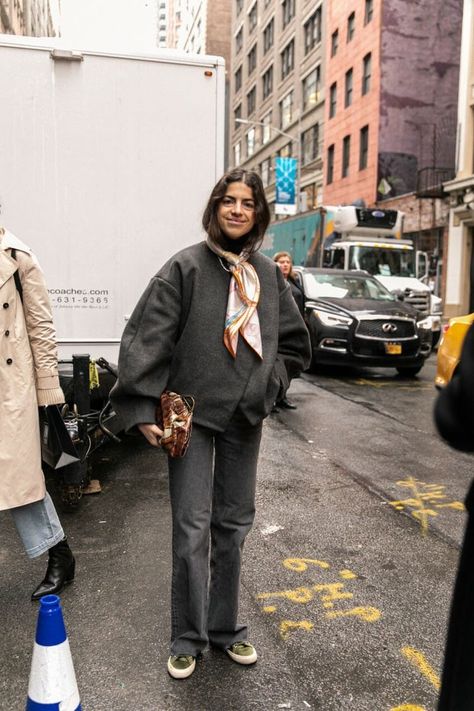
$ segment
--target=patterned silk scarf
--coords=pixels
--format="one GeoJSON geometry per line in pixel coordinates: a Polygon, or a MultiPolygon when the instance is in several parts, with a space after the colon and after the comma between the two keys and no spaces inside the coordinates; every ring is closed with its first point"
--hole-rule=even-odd
{"type": "Polygon", "coordinates": [[[236,357],[239,333],[260,358],[263,358],[260,325],[257,310],[260,294],[260,284],[258,276],[253,266],[247,262],[249,255],[244,249],[239,256],[223,249],[208,238],[207,245],[219,258],[227,262],[228,267],[221,261],[223,268],[229,270],[233,276],[230,281],[224,335],[224,344],[233,357],[236,357]]]}

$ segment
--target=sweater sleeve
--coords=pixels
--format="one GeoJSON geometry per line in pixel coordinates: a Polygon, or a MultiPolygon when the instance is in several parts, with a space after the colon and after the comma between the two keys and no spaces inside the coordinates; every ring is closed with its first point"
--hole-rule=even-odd
{"type": "Polygon", "coordinates": [[[152,423],[156,422],[155,411],[161,395],[166,388],[174,347],[178,338],[181,309],[181,294],[175,286],[159,276],[155,276],[151,281],[134,310],[122,336],[118,368],[118,380],[111,392],[111,400],[127,431],[140,423],[152,423]]]}
{"type": "Polygon", "coordinates": [[[281,271],[277,267],[277,278],[279,283],[280,295],[278,349],[276,366],[279,373],[283,392],[288,388],[290,380],[297,377],[301,372],[309,367],[311,358],[311,349],[308,331],[294,299],[289,285],[281,274],[281,271]]]}
{"type": "Polygon", "coordinates": [[[57,356],[56,338],[48,292],[42,271],[35,256],[27,253],[18,251],[17,256],[18,266],[23,295],[23,308],[28,336],[33,357],[38,405],[42,406],[47,405],[60,404],[64,402],[64,395],[59,383],[57,356]]]}
{"type": "Polygon", "coordinates": [[[434,416],[439,433],[452,447],[463,451],[474,452],[474,325],[472,325],[467,333],[464,343],[460,362],[458,370],[448,385],[441,391],[435,404],[434,416]]]}

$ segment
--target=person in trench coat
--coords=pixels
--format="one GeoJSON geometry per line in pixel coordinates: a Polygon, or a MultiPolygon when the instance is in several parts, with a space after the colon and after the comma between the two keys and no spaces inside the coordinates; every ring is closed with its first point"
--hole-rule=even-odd
{"type": "Polygon", "coordinates": [[[41,456],[38,407],[64,403],[64,397],[59,383],[55,334],[48,294],[42,271],[30,249],[11,233],[0,227],[0,510],[10,510],[16,527],[29,558],[34,558],[48,551],[48,564],[45,577],[32,594],[33,601],[59,591],[74,578],[75,562],[53,503],[46,489],[41,464],[41,456]]]}
{"type": "MultiPolygon", "coordinates": [[[[437,711],[472,711],[474,707],[474,625],[473,602],[474,578],[474,480],[471,481],[465,502],[468,515],[453,594],[444,659],[441,688],[437,711]]],[[[455,449],[466,452],[474,453],[474,325],[471,325],[464,342],[460,364],[450,383],[441,391],[435,405],[435,421],[440,435],[455,449]]]]}

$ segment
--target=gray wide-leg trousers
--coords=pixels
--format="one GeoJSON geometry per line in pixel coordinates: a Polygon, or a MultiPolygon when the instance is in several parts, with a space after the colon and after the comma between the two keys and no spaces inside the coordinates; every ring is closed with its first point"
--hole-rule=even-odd
{"type": "Polygon", "coordinates": [[[257,463],[263,423],[254,426],[241,419],[234,418],[225,432],[217,432],[194,424],[190,445],[184,458],[169,460],[169,480],[173,527],[172,617],[171,654],[197,655],[209,644],[224,649],[236,642],[247,638],[247,627],[237,622],[242,548],[245,538],[252,526],[255,513],[255,494],[257,463]]]}

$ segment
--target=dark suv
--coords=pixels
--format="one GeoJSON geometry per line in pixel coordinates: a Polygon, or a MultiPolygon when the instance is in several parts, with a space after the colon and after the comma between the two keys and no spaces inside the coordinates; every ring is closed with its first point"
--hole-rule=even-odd
{"type": "Polygon", "coordinates": [[[297,267],[294,273],[303,290],[305,298],[305,320],[310,333],[312,348],[312,365],[321,364],[382,367],[394,367],[402,375],[415,376],[421,369],[431,350],[431,321],[388,291],[379,281],[365,272],[297,267]]]}

